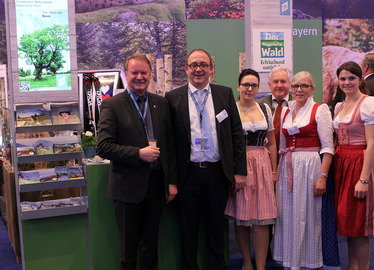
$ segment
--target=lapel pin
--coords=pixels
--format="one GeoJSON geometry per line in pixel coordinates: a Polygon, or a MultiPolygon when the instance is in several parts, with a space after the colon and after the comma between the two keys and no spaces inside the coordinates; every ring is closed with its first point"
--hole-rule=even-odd
{"type": "Polygon", "coordinates": [[[156,108],[156,105],[153,105],[154,108],[156,108]]]}

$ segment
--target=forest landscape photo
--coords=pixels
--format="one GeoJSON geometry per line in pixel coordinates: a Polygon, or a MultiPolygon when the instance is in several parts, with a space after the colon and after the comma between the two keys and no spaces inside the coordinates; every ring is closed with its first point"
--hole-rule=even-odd
{"type": "Polygon", "coordinates": [[[183,68],[186,60],[186,35],[185,0],[155,0],[113,1],[111,6],[106,5],[106,1],[84,1],[76,0],[76,22],[77,36],[78,70],[94,70],[123,69],[123,65],[125,58],[135,53],[153,54],[155,59],[163,59],[165,55],[172,55],[173,75],[173,88],[186,83],[186,78],[185,73],[183,68]]]}

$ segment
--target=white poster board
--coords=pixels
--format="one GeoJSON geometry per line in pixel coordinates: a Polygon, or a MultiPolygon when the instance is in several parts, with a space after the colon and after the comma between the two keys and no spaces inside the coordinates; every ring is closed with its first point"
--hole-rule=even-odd
{"type": "Polygon", "coordinates": [[[269,30],[265,29],[255,29],[252,31],[253,51],[253,67],[256,71],[261,72],[270,72],[271,69],[277,66],[283,66],[292,67],[292,33],[290,29],[273,29],[269,30]]]}

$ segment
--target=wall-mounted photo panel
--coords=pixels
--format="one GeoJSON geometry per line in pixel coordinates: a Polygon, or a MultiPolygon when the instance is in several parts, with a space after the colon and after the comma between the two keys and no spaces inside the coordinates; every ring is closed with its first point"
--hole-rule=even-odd
{"type": "Polygon", "coordinates": [[[75,19],[74,0],[56,0],[44,1],[10,0],[8,7],[8,13],[9,27],[8,36],[10,41],[8,45],[8,50],[11,56],[11,67],[12,91],[16,103],[25,102],[78,101],[77,76],[76,51],[76,40],[75,19]]]}

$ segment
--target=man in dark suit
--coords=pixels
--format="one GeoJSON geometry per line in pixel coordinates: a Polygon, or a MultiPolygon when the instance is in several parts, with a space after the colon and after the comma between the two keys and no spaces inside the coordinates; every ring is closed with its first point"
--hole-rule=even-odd
{"type": "Polygon", "coordinates": [[[367,53],[362,63],[362,69],[364,78],[370,91],[370,96],[374,96],[374,53],[367,53]]]}
{"type": "Polygon", "coordinates": [[[234,185],[238,189],[244,188],[246,171],[245,143],[240,119],[231,88],[217,85],[209,84],[209,77],[213,70],[211,56],[204,49],[195,49],[188,55],[185,70],[188,76],[189,84],[165,94],[170,106],[174,131],[176,137],[177,163],[179,179],[178,210],[182,247],[182,269],[198,269],[197,258],[198,236],[200,218],[203,213],[206,225],[208,262],[211,270],[225,269],[223,226],[224,211],[228,196],[229,184],[234,185]]]}
{"type": "Polygon", "coordinates": [[[119,94],[103,101],[101,108],[97,149],[100,156],[111,161],[108,188],[108,196],[113,199],[115,203],[116,217],[119,230],[121,270],[136,270],[138,258],[142,270],[158,269],[157,260],[158,230],[162,207],[166,198],[169,203],[177,193],[177,176],[175,160],[175,147],[173,137],[170,113],[166,99],[148,92],[147,88],[150,82],[151,70],[151,64],[145,56],[137,54],[126,59],[124,68],[128,85],[127,91],[119,94]]]}

